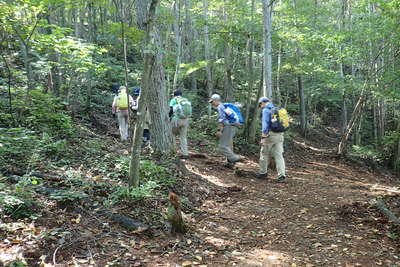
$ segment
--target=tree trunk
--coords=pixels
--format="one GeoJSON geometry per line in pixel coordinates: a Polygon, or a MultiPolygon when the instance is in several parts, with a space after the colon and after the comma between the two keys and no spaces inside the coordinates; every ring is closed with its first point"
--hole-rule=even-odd
{"type": "Polygon", "coordinates": [[[282,104],[280,88],[280,78],[281,70],[282,52],[282,41],[279,41],[279,46],[277,64],[277,69],[276,78],[277,76],[276,84],[276,88],[275,93],[276,91],[275,103],[279,106],[283,105],[282,104]]]}
{"type": "Polygon", "coordinates": [[[363,89],[354,109],[350,120],[343,135],[342,134],[341,140],[338,146],[337,153],[340,156],[345,156],[347,152],[347,146],[350,135],[357,121],[360,117],[362,113],[365,102],[367,98],[367,96],[365,86],[367,85],[364,85],[363,89]]]}
{"type": "MultiPolygon", "coordinates": [[[[203,11],[204,21],[206,22],[204,26],[204,31],[205,51],[206,68],[207,78],[207,83],[208,97],[211,97],[213,88],[212,80],[210,56],[209,36],[208,21],[208,0],[203,0],[203,11]]],[[[208,118],[210,121],[211,113],[211,104],[208,104],[208,118]]]]}
{"type": "Polygon", "coordinates": [[[298,74],[297,78],[298,88],[300,103],[300,127],[303,135],[305,136],[307,128],[306,119],[306,109],[304,91],[303,86],[302,75],[300,74],[298,74]]]}
{"type": "Polygon", "coordinates": [[[180,72],[181,59],[182,49],[182,44],[181,23],[181,0],[176,0],[174,3],[174,13],[175,17],[174,24],[175,42],[176,48],[176,57],[175,74],[174,76],[172,89],[173,91],[177,89],[177,85],[179,80],[180,72]]]}
{"type": "MultiPolygon", "coordinates": [[[[151,117],[151,125],[150,129],[152,134],[152,138],[151,142],[155,151],[168,154],[174,149],[171,126],[169,119],[169,114],[168,97],[165,85],[165,75],[164,68],[162,64],[162,41],[157,27],[149,29],[151,33],[149,40],[151,46],[150,48],[147,42],[144,50],[153,50],[152,52],[154,56],[154,62],[151,73],[148,96],[145,101],[147,101],[151,117]]],[[[148,0],[135,1],[137,12],[137,16],[138,24],[141,29],[144,29],[144,23],[148,20],[146,11],[148,4],[148,0]]],[[[159,0],[152,0],[152,4],[157,1],[159,0]]]]}
{"type": "MultiPolygon", "coordinates": [[[[144,68],[142,76],[142,80],[141,95],[139,99],[137,118],[137,122],[135,125],[132,141],[132,150],[128,181],[130,187],[139,187],[139,168],[143,130],[146,108],[146,102],[148,102],[151,86],[154,67],[156,63],[156,52],[145,49],[144,56],[144,68]]],[[[151,31],[153,31],[155,12],[159,0],[152,0],[150,6],[149,10],[147,10],[148,2],[147,0],[136,0],[135,5],[136,5],[137,21],[138,26],[145,31],[144,47],[150,48],[151,42],[151,31]]]]}
{"type": "MultiPolygon", "coordinates": [[[[193,41],[193,40],[197,40],[195,36],[194,35],[195,33],[193,29],[193,25],[191,16],[191,12],[190,12],[192,4],[191,5],[191,0],[184,0],[185,6],[185,23],[184,27],[185,29],[184,33],[185,33],[186,55],[186,62],[194,63],[196,62],[195,58],[196,52],[196,46],[193,41]]],[[[197,85],[196,72],[194,72],[189,75],[191,87],[192,92],[193,91],[197,91],[197,85]]]]}
{"type": "Polygon", "coordinates": [[[8,89],[9,107],[9,113],[13,119],[12,99],[11,88],[12,73],[10,67],[6,58],[2,53],[1,56],[3,60],[7,70],[8,76],[8,84],[7,82],[8,89]]]}
{"type": "Polygon", "coordinates": [[[397,134],[398,132],[397,141],[397,148],[395,150],[394,166],[394,169],[398,171],[400,174],[400,135],[400,115],[399,113],[397,120],[397,134]]]}
{"type": "Polygon", "coordinates": [[[272,99],[272,94],[273,90],[272,85],[272,49],[271,45],[272,27],[272,18],[271,20],[272,12],[272,2],[269,0],[263,0],[263,55],[264,59],[263,78],[263,95],[268,97],[268,98],[272,99]]]}
{"type": "MultiPolygon", "coordinates": [[[[224,74],[224,98],[227,102],[231,102],[234,101],[234,97],[232,81],[231,76],[232,78],[232,62],[231,55],[232,53],[230,41],[231,39],[230,33],[226,33],[224,45],[224,65],[225,69],[224,74]]],[[[229,21],[228,9],[227,4],[227,0],[224,0],[224,6],[223,11],[224,23],[226,27],[228,27],[229,21]]]]}
{"type": "MultiPolygon", "coordinates": [[[[245,122],[246,124],[250,124],[249,119],[250,113],[250,109],[252,101],[254,83],[254,79],[253,66],[254,65],[253,61],[253,57],[254,39],[252,35],[250,33],[247,44],[248,56],[246,62],[247,74],[248,84],[247,101],[245,113],[245,122]]],[[[247,135],[248,137],[248,133],[247,131],[247,135]]],[[[254,0],[251,1],[254,2],[254,0]]]]}
{"type": "Polygon", "coordinates": [[[253,116],[251,122],[249,126],[248,133],[248,143],[252,143],[251,144],[255,143],[256,129],[257,124],[259,117],[260,109],[258,104],[258,100],[261,96],[263,92],[263,82],[264,72],[263,70],[264,66],[262,65],[261,71],[261,75],[259,89],[257,94],[257,98],[255,102],[253,103],[254,109],[253,116]]]}

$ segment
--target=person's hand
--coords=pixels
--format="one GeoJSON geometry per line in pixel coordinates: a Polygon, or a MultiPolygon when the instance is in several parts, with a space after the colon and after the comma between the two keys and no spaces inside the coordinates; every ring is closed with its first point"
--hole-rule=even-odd
{"type": "Polygon", "coordinates": [[[222,131],[220,130],[219,129],[216,133],[217,138],[218,137],[221,137],[222,135],[222,131]]]}
{"type": "Polygon", "coordinates": [[[260,143],[261,146],[263,146],[267,145],[267,137],[269,136],[264,136],[264,134],[261,138],[260,143]]]}

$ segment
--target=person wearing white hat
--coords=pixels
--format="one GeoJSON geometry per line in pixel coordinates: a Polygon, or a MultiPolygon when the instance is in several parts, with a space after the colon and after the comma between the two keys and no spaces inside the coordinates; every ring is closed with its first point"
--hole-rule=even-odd
{"type": "Polygon", "coordinates": [[[260,166],[260,170],[256,177],[256,178],[261,179],[267,178],[268,174],[268,165],[272,156],[275,160],[278,173],[278,177],[277,182],[286,182],[285,165],[285,161],[283,155],[283,145],[284,137],[283,132],[277,132],[271,131],[270,127],[271,123],[271,114],[272,110],[275,106],[271,103],[267,97],[261,97],[258,102],[259,105],[262,110],[262,126],[261,147],[259,164],[260,166]]]}
{"type": "Polygon", "coordinates": [[[217,94],[213,94],[210,99],[209,102],[212,106],[218,110],[219,117],[218,118],[218,129],[216,135],[219,139],[219,147],[221,152],[227,159],[229,167],[233,167],[235,163],[241,161],[241,157],[233,152],[232,147],[233,139],[236,133],[236,126],[229,123],[226,112],[225,113],[225,108],[221,101],[221,96],[217,94]]]}

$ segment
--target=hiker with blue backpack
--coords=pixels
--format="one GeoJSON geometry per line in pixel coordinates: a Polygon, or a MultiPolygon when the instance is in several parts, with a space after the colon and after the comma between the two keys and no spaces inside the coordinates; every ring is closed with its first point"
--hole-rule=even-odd
{"type": "Polygon", "coordinates": [[[219,139],[219,147],[221,152],[227,159],[227,167],[232,167],[238,162],[242,160],[240,156],[234,153],[232,148],[233,140],[237,130],[237,127],[243,123],[243,119],[241,115],[240,111],[238,107],[230,103],[221,103],[221,96],[217,94],[213,94],[208,102],[218,111],[218,129],[216,135],[219,139]]]}
{"type": "Polygon", "coordinates": [[[289,127],[289,122],[287,112],[284,108],[277,107],[271,103],[267,97],[261,97],[258,102],[259,106],[262,111],[262,124],[261,147],[259,163],[260,167],[259,173],[255,177],[261,179],[267,178],[268,174],[268,166],[272,156],[275,160],[278,175],[277,182],[286,182],[285,165],[285,161],[283,155],[283,145],[284,137],[283,132],[289,127]]]}
{"type": "Polygon", "coordinates": [[[175,138],[179,136],[180,140],[180,149],[182,154],[181,157],[183,159],[188,159],[189,157],[187,142],[187,133],[189,125],[189,119],[192,114],[191,102],[187,99],[182,96],[182,92],[179,88],[173,92],[173,97],[170,102],[170,109],[169,116],[171,120],[172,128],[172,132],[175,138]]]}
{"type": "Polygon", "coordinates": [[[129,136],[129,130],[128,132],[129,122],[129,107],[133,105],[134,102],[132,97],[128,94],[126,87],[122,86],[121,85],[118,91],[118,94],[114,96],[114,99],[112,105],[112,113],[117,115],[118,122],[121,139],[121,141],[127,141],[129,136]],[[129,98],[129,103],[128,101],[129,98]]]}

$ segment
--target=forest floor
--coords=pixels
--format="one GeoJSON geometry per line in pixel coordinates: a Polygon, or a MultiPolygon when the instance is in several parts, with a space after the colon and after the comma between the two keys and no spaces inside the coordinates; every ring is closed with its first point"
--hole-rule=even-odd
{"type": "MultiPolygon", "coordinates": [[[[400,214],[400,193],[398,177],[382,171],[375,171],[335,158],[332,148],[336,140],[328,136],[309,142],[295,138],[286,144],[287,183],[274,183],[276,174],[273,170],[266,180],[258,180],[253,178],[258,168],[258,155],[250,155],[233,170],[223,166],[223,158],[192,140],[191,158],[179,162],[182,176],[181,185],[174,191],[192,201],[195,208],[189,210],[185,216],[190,228],[186,235],[171,236],[163,227],[155,227],[149,232],[134,233],[126,231],[92,209],[76,203],[69,208],[50,207],[44,216],[34,222],[5,220],[0,232],[0,265],[16,258],[24,258],[29,266],[291,266],[400,266],[399,227],[389,221],[370,205],[371,200],[382,197],[394,213],[400,214]]],[[[152,201],[153,213],[163,213],[167,202],[155,198],[138,203],[145,206],[152,201]]],[[[129,206],[118,210],[129,215],[129,206]]]]}

